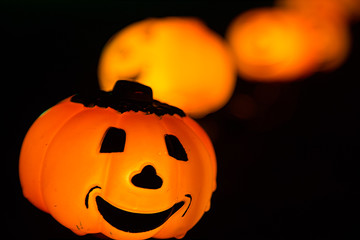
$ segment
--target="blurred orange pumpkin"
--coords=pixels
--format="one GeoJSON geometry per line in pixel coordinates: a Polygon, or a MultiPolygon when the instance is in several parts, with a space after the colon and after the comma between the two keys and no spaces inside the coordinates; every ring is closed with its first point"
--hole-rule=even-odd
{"type": "Polygon", "coordinates": [[[41,115],[31,127],[24,140],[20,157],[20,179],[24,195],[36,206],[42,210],[49,213],[59,222],[77,234],[100,233],[115,239],[133,239],[183,237],[188,230],[193,227],[210,207],[210,198],[216,187],[216,163],[214,150],[210,140],[203,129],[179,109],[152,99],[151,89],[137,83],[120,81],[112,92],[100,92],[95,95],[75,95],[64,100],[41,115]]]}
{"type": "Polygon", "coordinates": [[[319,60],[317,46],[314,39],[314,30],[305,18],[293,11],[285,11],[275,8],[263,8],[248,11],[234,19],[227,31],[227,38],[234,53],[239,74],[246,79],[254,81],[292,81],[303,77],[313,73],[318,66],[319,60]]]}
{"type": "Polygon", "coordinates": [[[120,79],[129,79],[150,86],[153,90],[155,99],[177,106],[192,116],[201,117],[222,107],[231,97],[236,81],[236,73],[231,55],[224,41],[219,36],[204,25],[200,20],[193,18],[168,17],[159,19],[153,18],[144,20],[130,25],[113,36],[105,46],[99,61],[98,75],[101,89],[108,91],[112,89],[116,81],[120,79]]]}
{"type": "Polygon", "coordinates": [[[359,9],[360,0],[357,5],[351,0],[313,0],[309,1],[299,0],[280,0],[277,4],[285,10],[291,10],[303,15],[308,21],[314,30],[313,41],[318,44],[318,53],[321,58],[319,69],[321,71],[333,70],[341,65],[348,55],[350,44],[350,36],[348,27],[348,23],[352,16],[351,11],[355,13],[354,9],[359,9]]]}

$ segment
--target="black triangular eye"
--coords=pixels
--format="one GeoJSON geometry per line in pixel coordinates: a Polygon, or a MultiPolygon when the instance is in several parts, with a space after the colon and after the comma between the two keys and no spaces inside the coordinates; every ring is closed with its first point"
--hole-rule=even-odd
{"type": "Polygon", "coordinates": [[[101,147],[100,152],[101,153],[121,152],[125,151],[124,150],[126,137],[126,134],[124,130],[119,128],[111,127],[106,131],[101,147]]]}
{"type": "Polygon", "coordinates": [[[184,161],[188,161],[187,153],[177,137],[173,135],[165,135],[165,140],[167,149],[170,156],[178,160],[184,161]]]}

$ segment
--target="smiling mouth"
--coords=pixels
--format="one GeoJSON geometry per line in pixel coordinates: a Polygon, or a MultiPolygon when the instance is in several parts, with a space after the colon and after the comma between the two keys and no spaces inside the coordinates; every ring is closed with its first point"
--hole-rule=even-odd
{"type": "Polygon", "coordinates": [[[144,232],[152,230],[162,225],[175,213],[184,205],[184,201],[179,202],[175,204],[170,208],[164,211],[155,213],[147,214],[129,212],[121,209],[117,208],[106,201],[101,197],[97,195],[96,201],[99,213],[101,214],[105,221],[106,221],[115,228],[127,232],[136,233],[140,232],[144,232]]]}

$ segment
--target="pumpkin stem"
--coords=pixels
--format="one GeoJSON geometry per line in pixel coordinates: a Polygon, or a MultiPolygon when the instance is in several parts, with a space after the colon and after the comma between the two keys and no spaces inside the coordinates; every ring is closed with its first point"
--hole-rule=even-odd
{"type": "Polygon", "coordinates": [[[128,100],[140,102],[146,102],[151,103],[153,100],[153,93],[151,88],[142,84],[135,82],[123,80],[118,80],[120,81],[117,81],[113,89],[112,93],[115,98],[119,100],[128,100]]]}
{"type": "Polygon", "coordinates": [[[136,112],[141,111],[147,114],[155,114],[160,117],[166,114],[172,115],[177,114],[181,117],[186,116],[184,112],[180,109],[176,107],[158,101],[153,99],[152,89],[149,87],[139,83],[125,80],[118,80],[114,87],[113,91],[107,92],[99,90],[95,92],[83,93],[77,94],[71,97],[71,102],[80,103],[87,107],[92,107],[96,106],[100,107],[105,108],[109,107],[122,113],[129,111],[134,111],[136,112]]]}

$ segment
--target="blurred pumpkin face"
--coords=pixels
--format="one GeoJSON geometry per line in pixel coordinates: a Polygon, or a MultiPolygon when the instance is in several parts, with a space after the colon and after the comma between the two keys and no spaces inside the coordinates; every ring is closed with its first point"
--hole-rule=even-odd
{"type": "MultiPolygon", "coordinates": [[[[79,235],[90,233],[101,233],[113,239],[143,239],[152,237],[165,238],[184,236],[187,231],[192,228],[210,206],[210,198],[216,187],[216,164],[212,146],[204,130],[188,117],[175,114],[161,114],[139,111],[119,112],[112,104],[108,105],[104,98],[95,103],[74,96],[63,101],[39,117],[27,134],[22,147],[20,159],[20,178],[24,195],[37,207],[49,213],[59,222],[79,235]]],[[[160,103],[156,103],[156,112],[160,103]]],[[[126,103],[125,107],[133,103],[126,103]]]]}
{"type": "Polygon", "coordinates": [[[179,107],[192,116],[201,117],[222,107],[229,99],[233,91],[236,80],[234,66],[229,52],[223,40],[197,19],[169,17],[162,19],[147,19],[129,26],[122,30],[111,38],[105,47],[100,58],[99,67],[99,82],[102,89],[106,91],[111,90],[117,79],[130,79],[150,86],[154,93],[154,98],[179,107]]]}
{"type": "Polygon", "coordinates": [[[306,20],[292,12],[283,11],[276,9],[256,9],[241,15],[233,21],[228,30],[227,37],[235,56],[238,70],[241,76],[247,79],[257,81],[290,81],[307,75],[313,72],[318,63],[316,45],[311,37],[313,33],[306,20]]]}

